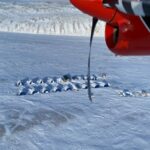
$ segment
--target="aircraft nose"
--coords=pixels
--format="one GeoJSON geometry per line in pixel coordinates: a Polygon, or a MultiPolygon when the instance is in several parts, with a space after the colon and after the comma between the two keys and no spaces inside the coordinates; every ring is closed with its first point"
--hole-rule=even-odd
{"type": "Polygon", "coordinates": [[[111,19],[113,16],[115,12],[114,10],[105,8],[103,4],[103,0],[70,0],[71,3],[77,8],[83,12],[93,17],[97,17],[97,18],[107,22],[107,21],[111,20],[111,19]]]}
{"type": "Polygon", "coordinates": [[[96,15],[92,13],[97,10],[96,9],[95,7],[94,9],[94,3],[100,1],[98,0],[70,0],[71,3],[77,8],[83,12],[92,16],[94,16],[96,15]]]}
{"type": "Polygon", "coordinates": [[[80,8],[82,5],[80,4],[84,3],[84,0],[70,0],[71,3],[76,7],[80,9],[80,8]]]}

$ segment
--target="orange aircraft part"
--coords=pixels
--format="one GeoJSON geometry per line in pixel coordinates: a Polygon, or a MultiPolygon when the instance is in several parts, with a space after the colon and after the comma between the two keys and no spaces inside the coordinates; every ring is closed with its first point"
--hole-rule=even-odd
{"type": "Polygon", "coordinates": [[[114,17],[116,10],[114,9],[109,8],[109,9],[103,6],[102,1],[103,0],[70,0],[72,4],[80,10],[87,14],[91,16],[96,17],[99,19],[104,21],[107,22],[112,21],[110,20],[114,17]]]}
{"type": "Polygon", "coordinates": [[[113,52],[118,55],[150,55],[150,33],[142,21],[143,20],[139,17],[131,15],[126,15],[120,12],[117,12],[114,18],[110,23],[106,23],[105,36],[106,43],[109,49],[113,52]]]}
{"type": "Polygon", "coordinates": [[[150,32],[143,23],[141,18],[136,16],[130,15],[125,14],[115,9],[109,8],[103,6],[103,0],[70,0],[72,4],[85,13],[97,18],[106,22],[105,38],[108,48],[113,52],[118,55],[150,55],[150,32]]]}

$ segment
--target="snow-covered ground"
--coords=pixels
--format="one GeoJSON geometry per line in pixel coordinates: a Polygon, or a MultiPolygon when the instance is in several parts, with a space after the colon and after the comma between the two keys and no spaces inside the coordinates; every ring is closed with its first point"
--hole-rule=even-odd
{"type": "MultiPolygon", "coordinates": [[[[82,74],[86,79],[87,67],[87,60],[89,47],[89,37],[78,37],[82,35],[89,35],[91,27],[91,18],[82,14],[70,5],[67,0],[0,0],[0,31],[29,33],[33,34],[23,34],[0,32],[0,150],[149,150],[150,146],[150,87],[150,73],[149,69],[150,57],[117,57],[108,51],[103,38],[95,38],[93,44],[91,74],[99,75],[101,83],[108,83],[111,87],[92,88],[94,95],[92,104],[88,99],[86,85],[86,80],[81,80],[82,74]],[[36,92],[32,95],[31,91],[27,93],[18,93],[22,87],[28,89],[34,86],[43,87],[50,87],[48,82],[42,82],[46,79],[59,79],[67,74],[78,77],[78,80],[63,80],[62,89],[67,85],[77,82],[85,88],[62,90],[44,93],[45,92],[36,92]],[[106,80],[100,77],[106,74],[106,80]],[[23,80],[29,78],[28,82],[23,82],[23,80]],[[63,35],[79,35],[77,36],[65,36],[63,35]],[[37,35],[39,34],[51,34],[49,35],[37,35]],[[35,79],[39,79],[38,83],[35,79]]],[[[103,36],[104,30],[104,24],[100,22],[97,31],[97,35],[103,36]]],[[[57,87],[57,82],[51,86],[57,87]]],[[[93,82],[98,83],[99,79],[93,82]]]]}
{"type": "Polygon", "coordinates": [[[95,38],[93,45],[92,64],[92,74],[98,74],[107,73],[107,81],[111,84],[110,88],[93,89],[94,94],[93,103],[90,103],[87,96],[87,90],[61,92],[46,94],[40,94],[20,96],[15,95],[18,89],[15,85],[16,81],[27,77],[32,78],[56,77],[69,73],[73,75],[86,75],[87,71],[87,59],[89,38],[82,37],[49,36],[7,33],[0,33],[0,119],[0,149],[3,150],[53,150],[124,150],[149,150],[150,144],[150,102],[149,97],[138,96],[136,97],[122,97],[118,94],[118,90],[125,89],[136,91],[143,89],[149,91],[150,79],[150,74],[149,67],[150,61],[149,57],[116,57],[111,53],[107,49],[103,38],[95,38]]]}
{"type": "MultiPolygon", "coordinates": [[[[91,18],[86,15],[84,15],[72,6],[70,4],[67,0],[55,0],[57,1],[51,0],[46,0],[42,1],[36,0],[29,1],[21,0],[10,0],[8,1],[0,0],[0,31],[15,32],[29,33],[40,34],[63,35],[89,35],[91,28],[91,18]]],[[[100,22],[98,26],[96,31],[97,35],[103,36],[104,23],[100,22]]]]}

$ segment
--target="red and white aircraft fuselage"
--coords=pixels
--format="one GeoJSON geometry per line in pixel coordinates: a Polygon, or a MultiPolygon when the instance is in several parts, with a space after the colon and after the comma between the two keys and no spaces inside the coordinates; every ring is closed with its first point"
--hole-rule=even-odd
{"type": "Polygon", "coordinates": [[[100,20],[105,21],[106,23],[105,33],[105,37],[106,43],[109,49],[114,53],[118,55],[150,55],[150,1],[148,0],[94,0],[70,0],[73,5],[85,13],[100,20]]]}

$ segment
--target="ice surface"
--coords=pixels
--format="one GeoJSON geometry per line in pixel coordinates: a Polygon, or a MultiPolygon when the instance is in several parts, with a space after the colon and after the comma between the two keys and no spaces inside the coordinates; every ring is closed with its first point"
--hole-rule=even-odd
{"type": "MultiPolygon", "coordinates": [[[[150,146],[150,103],[149,99],[150,95],[150,74],[149,67],[150,61],[149,57],[116,57],[111,53],[107,49],[103,38],[95,38],[93,44],[92,63],[91,74],[103,74],[104,79],[107,76],[109,83],[111,83],[111,88],[105,89],[92,89],[94,96],[92,105],[89,101],[86,90],[53,93],[49,94],[43,94],[21,96],[16,96],[17,89],[14,84],[19,80],[24,79],[25,87],[29,87],[28,92],[32,94],[34,89],[30,88],[30,84],[35,83],[40,85],[38,90],[45,91],[44,82],[48,83],[53,83],[53,77],[57,77],[66,74],[71,74],[76,75],[72,78],[79,80],[83,78],[86,80],[86,76],[75,76],[78,75],[85,75],[87,72],[87,59],[89,47],[89,37],[54,36],[40,35],[34,35],[7,33],[0,33],[0,150],[80,150],[149,150],[150,146]]],[[[0,0],[0,31],[47,34],[64,35],[89,35],[91,24],[91,18],[81,13],[70,5],[66,0],[0,0]]],[[[104,29],[104,25],[100,22],[97,31],[97,35],[103,35],[104,29]]],[[[22,82],[17,82],[18,87],[22,85],[22,82]]],[[[81,88],[81,84],[76,84],[77,88],[81,88]]],[[[68,90],[68,86],[64,86],[64,90],[68,90]]],[[[99,77],[93,76],[92,79],[99,77]]],[[[54,86],[53,91],[57,90],[54,86]]],[[[86,88],[86,84],[82,85],[86,88]]],[[[58,81],[62,80],[59,77],[58,81]]],[[[95,86],[94,81],[92,86],[95,86]]]]}
{"type": "Polygon", "coordinates": [[[100,74],[105,72],[112,87],[107,89],[93,89],[94,96],[92,105],[88,99],[86,90],[81,90],[77,92],[63,92],[48,94],[29,95],[20,97],[15,95],[16,91],[14,84],[17,80],[27,78],[31,79],[57,76],[61,76],[65,74],[81,75],[87,73],[87,62],[89,38],[83,37],[48,36],[20,34],[0,33],[0,119],[0,150],[8,150],[12,149],[17,150],[61,150],[76,150],[80,149],[85,150],[134,150],[149,150],[150,144],[150,132],[149,128],[150,124],[150,104],[149,97],[122,97],[117,94],[119,89],[126,89],[124,93],[141,90],[149,91],[150,79],[150,75],[149,67],[150,61],[149,57],[116,57],[107,50],[104,40],[101,38],[94,38],[92,60],[91,74],[100,74]]]}
{"type": "MultiPolygon", "coordinates": [[[[70,5],[68,1],[56,0],[58,1],[52,1],[47,0],[41,1],[34,0],[36,1],[15,1],[17,0],[4,1],[0,0],[0,31],[11,32],[32,33],[37,34],[41,34],[62,35],[84,35],[82,36],[90,35],[91,26],[92,18],[80,12],[72,6],[70,5]]],[[[104,32],[104,23],[100,22],[96,30],[96,35],[103,36],[104,32]]]]}

